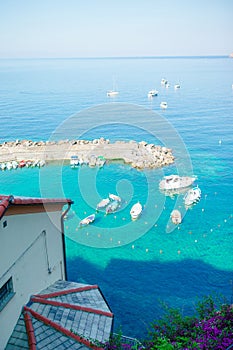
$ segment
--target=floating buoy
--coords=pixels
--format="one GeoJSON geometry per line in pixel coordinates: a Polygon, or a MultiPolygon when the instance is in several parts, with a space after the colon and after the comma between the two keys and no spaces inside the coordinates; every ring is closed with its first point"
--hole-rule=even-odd
{"type": "Polygon", "coordinates": [[[122,220],[126,220],[125,216],[124,218],[123,216],[122,220]]]}
{"type": "Polygon", "coordinates": [[[101,237],[101,234],[98,234],[98,237],[101,237]]]}
{"type": "Polygon", "coordinates": [[[160,255],[161,254],[164,252],[160,249],[159,253],[160,251],[160,255]]]}
{"type": "Polygon", "coordinates": [[[180,254],[181,252],[182,251],[178,250],[177,253],[180,254]]]}
{"type": "Polygon", "coordinates": [[[117,218],[115,214],[114,219],[116,219],[117,218]]]}
{"type": "Polygon", "coordinates": [[[111,236],[110,241],[112,241],[112,237],[111,236]]]}
{"type": "Polygon", "coordinates": [[[224,222],[226,223],[227,221],[225,218],[224,222]]]}
{"type": "Polygon", "coordinates": [[[210,229],[211,232],[213,232],[213,229],[210,229]]]}
{"type": "Polygon", "coordinates": [[[180,230],[180,226],[178,226],[177,229],[180,230]]]}
{"type": "Polygon", "coordinates": [[[150,251],[148,250],[150,249],[146,248],[146,252],[150,251]]]}
{"type": "Polygon", "coordinates": [[[157,227],[157,224],[155,224],[154,227],[157,227]]]}
{"type": "Polygon", "coordinates": [[[132,249],[134,249],[134,247],[136,246],[132,245],[132,249]]]}
{"type": "Polygon", "coordinates": [[[86,234],[88,237],[89,233],[89,232],[87,232],[86,234]]]}
{"type": "Polygon", "coordinates": [[[187,232],[190,234],[192,234],[192,231],[187,232]]]}
{"type": "Polygon", "coordinates": [[[121,244],[121,241],[119,239],[118,244],[121,244]]]}
{"type": "Polygon", "coordinates": [[[78,227],[77,226],[76,231],[78,231],[78,227]]]}
{"type": "Polygon", "coordinates": [[[84,214],[86,214],[86,211],[84,211],[84,214]]]}
{"type": "Polygon", "coordinates": [[[145,225],[149,224],[147,223],[149,222],[145,221],[145,225]]]}
{"type": "Polygon", "coordinates": [[[202,208],[202,212],[204,212],[204,208],[202,208]]]}
{"type": "Polygon", "coordinates": [[[197,243],[199,241],[196,240],[193,242],[197,243]]]}
{"type": "Polygon", "coordinates": [[[219,140],[219,144],[223,143],[221,142],[223,141],[219,140]]]}

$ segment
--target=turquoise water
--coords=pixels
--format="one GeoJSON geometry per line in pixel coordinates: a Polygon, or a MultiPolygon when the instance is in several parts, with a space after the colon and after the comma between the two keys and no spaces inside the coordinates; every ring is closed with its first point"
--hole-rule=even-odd
{"type": "Polygon", "coordinates": [[[197,297],[214,292],[221,293],[230,300],[232,296],[233,264],[232,243],[233,228],[232,173],[233,89],[233,60],[226,58],[159,58],[153,59],[91,59],[69,60],[0,60],[0,115],[1,119],[0,140],[31,139],[35,140],[85,138],[90,139],[102,136],[114,141],[120,139],[154,142],[172,148],[176,159],[175,165],[162,169],[139,171],[119,163],[106,164],[103,169],[90,169],[84,166],[73,171],[67,164],[55,164],[41,169],[23,169],[0,173],[0,193],[30,196],[64,196],[74,199],[74,204],[66,224],[67,263],[69,280],[99,285],[115,315],[115,329],[121,325],[124,335],[143,337],[146,333],[149,322],[158,317],[161,311],[160,301],[179,307],[186,313],[191,313],[197,297]],[[183,194],[165,197],[157,187],[162,175],[174,173],[196,175],[198,184],[202,191],[201,201],[186,212],[183,202],[183,194]],[[117,193],[124,199],[120,211],[106,217],[103,212],[96,213],[96,222],[89,227],[78,229],[79,220],[95,211],[96,203],[110,193],[117,193]],[[143,213],[138,221],[131,222],[129,215],[130,207],[139,200],[143,205],[143,213]],[[180,208],[184,216],[182,224],[175,228],[168,219],[174,207],[180,208]],[[117,82],[119,94],[115,99],[108,99],[105,92],[112,87],[113,76],[117,82]],[[147,92],[153,88],[159,89],[159,95],[152,100],[147,98],[147,92]],[[160,79],[167,77],[171,85],[169,90],[160,86],[160,79]],[[168,101],[168,110],[161,111],[159,105],[161,101],[168,101]],[[173,85],[179,82],[181,90],[174,90],[173,85]]]}

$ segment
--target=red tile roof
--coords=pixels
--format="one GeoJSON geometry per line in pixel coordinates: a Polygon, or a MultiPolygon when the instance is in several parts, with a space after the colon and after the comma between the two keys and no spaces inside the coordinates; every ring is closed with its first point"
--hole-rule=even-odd
{"type": "Polygon", "coordinates": [[[4,215],[9,206],[16,205],[30,205],[51,204],[63,204],[63,205],[67,204],[71,204],[74,202],[70,199],[60,198],[41,198],[23,197],[19,197],[11,195],[8,196],[4,195],[0,195],[0,220],[4,215]]]}

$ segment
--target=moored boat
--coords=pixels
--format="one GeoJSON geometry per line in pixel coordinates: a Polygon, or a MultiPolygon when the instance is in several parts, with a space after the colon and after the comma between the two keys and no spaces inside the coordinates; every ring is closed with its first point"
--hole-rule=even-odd
{"type": "Polygon", "coordinates": [[[159,188],[163,190],[168,190],[184,188],[191,186],[196,179],[195,177],[181,176],[183,177],[181,177],[177,175],[172,175],[168,176],[165,176],[163,180],[161,180],[159,184],[159,188]]]}
{"type": "Polygon", "coordinates": [[[161,85],[166,85],[168,83],[167,79],[163,78],[161,80],[161,85]]]}
{"type": "Polygon", "coordinates": [[[139,201],[138,203],[134,204],[131,209],[130,212],[130,213],[132,220],[136,220],[140,215],[142,211],[142,206],[139,201]]]}
{"type": "Polygon", "coordinates": [[[171,219],[174,224],[180,224],[182,222],[182,218],[181,214],[179,210],[176,209],[172,211],[171,214],[171,219]]]}
{"type": "Polygon", "coordinates": [[[119,92],[114,90],[111,90],[107,91],[107,96],[112,97],[116,96],[120,93],[119,92]]]}
{"type": "Polygon", "coordinates": [[[108,198],[104,198],[106,199],[102,199],[97,205],[96,210],[103,209],[110,203],[110,199],[108,198]]]}
{"type": "Polygon", "coordinates": [[[74,155],[72,156],[71,157],[70,162],[70,166],[71,168],[75,168],[79,165],[79,161],[78,156],[74,155]]]}
{"type": "Polygon", "coordinates": [[[119,207],[120,206],[120,202],[116,200],[113,201],[109,204],[107,205],[106,210],[106,214],[112,213],[116,211],[119,207]]]}
{"type": "Polygon", "coordinates": [[[162,109],[167,109],[168,105],[166,104],[168,103],[164,101],[160,103],[161,110],[162,109]]]}
{"type": "Polygon", "coordinates": [[[158,91],[154,89],[155,90],[151,90],[148,92],[148,96],[149,98],[152,97],[157,96],[158,95],[158,91]]]}
{"type": "Polygon", "coordinates": [[[80,226],[84,226],[88,225],[94,221],[95,219],[95,214],[92,214],[87,217],[81,220],[79,224],[80,226]]]}
{"type": "Polygon", "coordinates": [[[114,201],[121,202],[121,198],[118,196],[114,194],[109,194],[109,198],[114,201]]]}
{"type": "Polygon", "coordinates": [[[200,200],[201,196],[201,189],[197,186],[191,189],[185,194],[184,198],[184,202],[186,206],[191,206],[191,205],[196,203],[200,200]]]}

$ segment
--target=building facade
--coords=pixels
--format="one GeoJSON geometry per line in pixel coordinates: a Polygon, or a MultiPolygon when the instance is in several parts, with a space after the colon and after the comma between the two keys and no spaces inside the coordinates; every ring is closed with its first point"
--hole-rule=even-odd
{"type": "Polygon", "coordinates": [[[68,199],[51,199],[31,198],[8,196],[0,196],[0,350],[4,349],[18,319],[24,304],[29,300],[31,295],[37,293],[57,281],[66,279],[66,266],[64,242],[63,221],[64,216],[71,206],[72,201],[68,199]]]}

